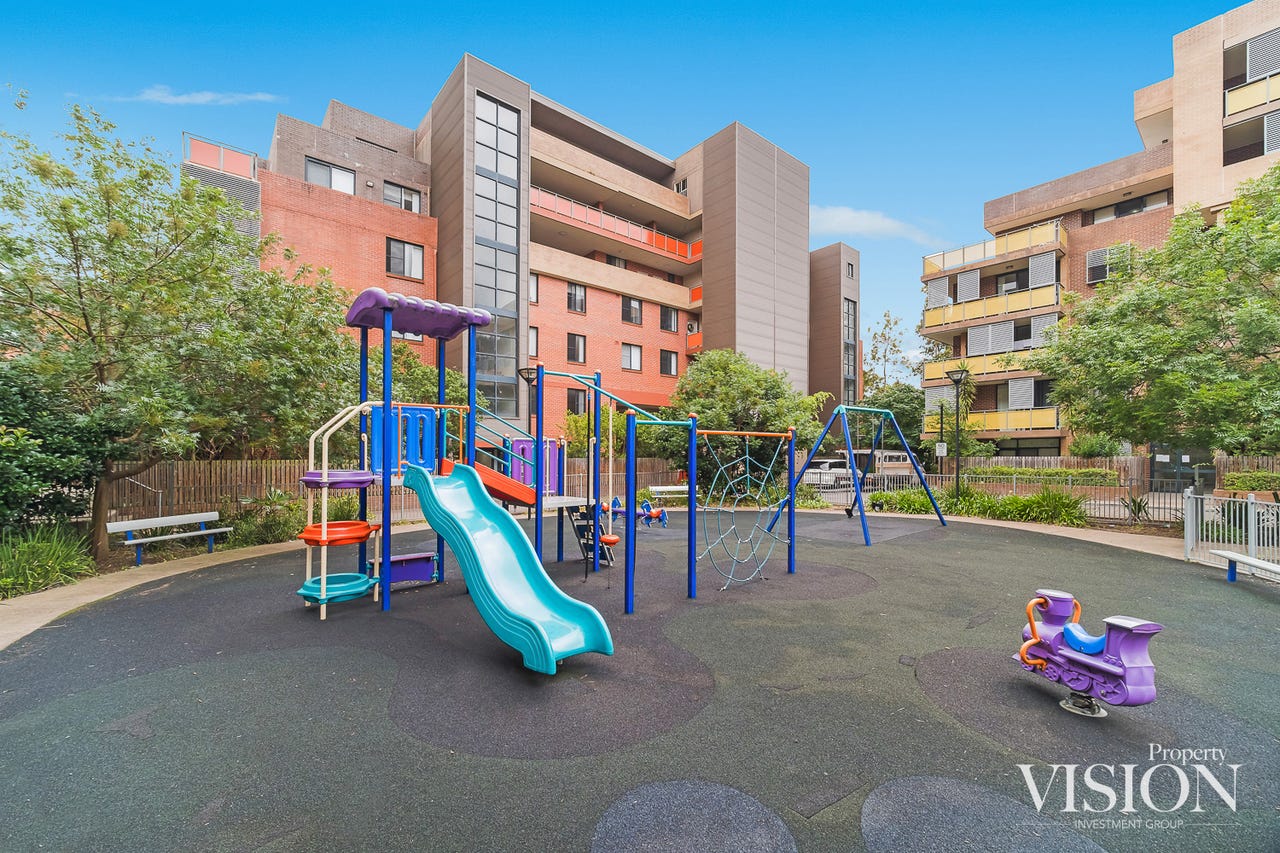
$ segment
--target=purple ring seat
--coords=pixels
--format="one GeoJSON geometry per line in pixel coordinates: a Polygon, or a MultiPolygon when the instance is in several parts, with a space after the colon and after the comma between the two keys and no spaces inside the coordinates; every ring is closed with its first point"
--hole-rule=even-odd
{"type": "Polygon", "coordinates": [[[327,472],[327,481],[324,471],[315,470],[306,472],[300,479],[302,485],[310,489],[319,489],[327,485],[330,489],[356,489],[371,486],[374,480],[374,474],[367,470],[340,470],[332,469],[327,472]]]}

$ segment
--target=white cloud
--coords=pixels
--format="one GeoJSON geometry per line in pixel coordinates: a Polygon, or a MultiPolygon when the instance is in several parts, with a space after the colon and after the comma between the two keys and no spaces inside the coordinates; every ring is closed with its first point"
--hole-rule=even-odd
{"type": "Polygon", "coordinates": [[[943,242],[915,226],[899,220],[879,211],[854,209],[846,206],[830,206],[810,205],[810,230],[817,234],[843,235],[879,239],[906,239],[934,249],[943,242]]]}
{"type": "Polygon", "coordinates": [[[176,92],[166,85],[156,84],[144,89],[136,95],[111,98],[116,101],[144,102],[182,106],[197,105],[230,106],[253,102],[276,102],[283,99],[279,96],[264,92],[241,93],[233,92],[198,91],[183,93],[176,92]]]}

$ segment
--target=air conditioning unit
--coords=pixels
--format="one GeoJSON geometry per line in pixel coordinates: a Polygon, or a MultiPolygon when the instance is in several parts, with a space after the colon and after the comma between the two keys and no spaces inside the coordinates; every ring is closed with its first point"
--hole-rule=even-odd
{"type": "Polygon", "coordinates": [[[687,333],[693,333],[698,331],[698,327],[696,323],[690,322],[687,325],[687,333]]]}

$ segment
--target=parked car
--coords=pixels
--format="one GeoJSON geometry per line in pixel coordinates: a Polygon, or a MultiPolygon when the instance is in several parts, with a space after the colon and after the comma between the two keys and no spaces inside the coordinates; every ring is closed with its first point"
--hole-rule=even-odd
{"type": "Polygon", "coordinates": [[[818,488],[827,487],[848,487],[851,483],[851,477],[847,462],[844,458],[815,458],[803,474],[801,482],[818,488]]]}

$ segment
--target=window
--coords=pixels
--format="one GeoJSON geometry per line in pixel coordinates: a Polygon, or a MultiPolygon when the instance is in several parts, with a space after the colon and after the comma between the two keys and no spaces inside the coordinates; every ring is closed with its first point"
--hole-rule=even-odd
{"type": "Polygon", "coordinates": [[[569,413],[577,415],[585,414],[587,410],[587,393],[585,389],[577,388],[569,388],[567,392],[566,408],[569,413]]]}
{"type": "Polygon", "coordinates": [[[998,294],[1004,294],[1029,288],[1029,277],[1026,270],[999,274],[996,279],[997,291],[998,294]]]}
{"type": "Polygon", "coordinates": [[[389,182],[384,182],[383,199],[384,203],[399,207],[405,211],[420,213],[420,195],[419,191],[411,189],[389,182]]]}
{"type": "Polygon", "coordinates": [[[519,180],[519,136],[519,113],[510,107],[483,96],[478,96],[475,101],[476,168],[513,180],[519,180]]]}
{"type": "Polygon", "coordinates": [[[423,279],[423,247],[387,237],[386,246],[386,270],[388,274],[397,275],[418,279],[423,279]]]}
{"type": "Polygon", "coordinates": [[[514,318],[494,314],[491,324],[476,334],[476,366],[477,374],[489,379],[515,377],[518,357],[517,350],[518,321],[514,318]]]}
{"type": "Polygon", "coordinates": [[[518,316],[517,254],[512,249],[501,249],[486,245],[476,244],[474,251],[474,301],[477,306],[492,309],[510,316],[518,316]]]}
{"type": "Polygon", "coordinates": [[[853,378],[846,378],[843,383],[844,405],[850,406],[854,406],[858,404],[857,387],[857,379],[853,378]]]}
{"type": "Polygon", "coordinates": [[[678,371],[678,355],[675,351],[660,350],[660,374],[667,376],[676,376],[678,371]]]}
{"type": "Polygon", "coordinates": [[[1086,224],[1097,224],[1150,210],[1166,207],[1170,204],[1171,191],[1163,190],[1152,194],[1126,199],[1113,205],[1091,211],[1086,217],[1086,224]]]}
{"type": "Polygon", "coordinates": [[[1033,400],[1033,406],[1037,408],[1047,407],[1053,405],[1050,399],[1053,389],[1053,385],[1052,380],[1044,379],[1037,379],[1034,381],[1033,400]]]}
{"type": "Polygon", "coordinates": [[[846,277],[851,279],[856,278],[856,273],[855,264],[851,262],[846,263],[846,277]]]}
{"type": "Polygon", "coordinates": [[[538,356],[538,327],[529,327],[528,350],[529,357],[533,358],[538,356]]]}
{"type": "Polygon", "coordinates": [[[665,306],[661,306],[660,327],[663,331],[675,332],[679,332],[679,313],[676,308],[665,306]]]}
{"type": "Polygon", "coordinates": [[[623,343],[621,349],[621,367],[626,370],[631,370],[638,371],[642,369],[642,347],[637,345],[623,343]]]}
{"type": "Polygon", "coordinates": [[[857,312],[857,301],[846,298],[843,301],[843,341],[849,343],[855,343],[858,339],[857,312]]]}
{"type": "Polygon", "coordinates": [[[517,204],[518,190],[514,187],[478,173],[475,179],[474,216],[475,238],[479,240],[488,240],[507,247],[516,248],[518,236],[518,219],[517,204]]]}
{"type": "Polygon", "coordinates": [[[585,363],[586,359],[586,341],[585,336],[573,333],[569,333],[567,339],[567,360],[572,363],[585,363]]]}
{"type": "Polygon", "coordinates": [[[606,263],[624,270],[627,269],[627,262],[625,259],[611,255],[606,255],[606,263]]]}
{"type": "Polygon", "coordinates": [[[673,183],[673,188],[676,193],[687,197],[687,192],[688,182],[687,178],[683,178],[673,183]]]}
{"type": "Polygon", "coordinates": [[[567,289],[567,310],[578,313],[585,313],[586,289],[584,285],[572,283],[569,283],[567,289]]]}
{"type": "Polygon", "coordinates": [[[1119,267],[1127,262],[1129,258],[1129,247],[1126,243],[1118,246],[1089,250],[1086,255],[1086,284],[1096,284],[1106,280],[1119,267]]]}
{"type": "Polygon", "coordinates": [[[1013,327],[1013,340],[1015,343],[1020,342],[1030,342],[1032,335],[1032,326],[1030,321],[1014,322],[1013,327]]]}
{"type": "Polygon", "coordinates": [[[642,301],[638,299],[624,296],[622,300],[621,318],[623,322],[638,325],[642,324],[642,301]]]}
{"type": "Polygon", "coordinates": [[[538,274],[532,272],[529,276],[528,295],[528,301],[531,303],[538,303],[539,282],[540,283],[538,274]]]}
{"type": "Polygon", "coordinates": [[[352,195],[355,193],[355,172],[306,157],[305,166],[305,178],[306,182],[322,186],[352,195]]]}

